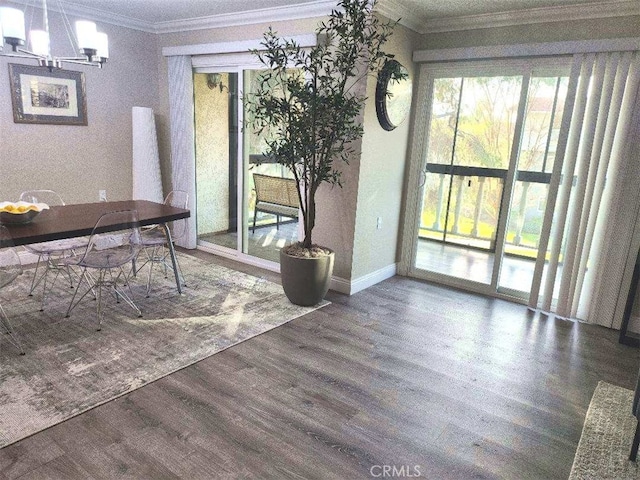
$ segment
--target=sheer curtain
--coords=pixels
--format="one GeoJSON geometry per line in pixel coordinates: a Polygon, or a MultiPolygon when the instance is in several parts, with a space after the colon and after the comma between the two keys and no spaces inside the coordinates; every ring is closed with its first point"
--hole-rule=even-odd
{"type": "Polygon", "coordinates": [[[639,198],[630,191],[629,178],[640,158],[631,158],[629,145],[639,133],[630,130],[634,113],[638,108],[638,93],[640,58],[638,52],[609,52],[605,53],[574,55],[563,119],[559,134],[558,145],[545,213],[542,238],[539,246],[529,306],[564,317],[578,318],[590,322],[611,326],[623,276],[624,265],[631,243],[635,219],[638,211],[639,198]]]}

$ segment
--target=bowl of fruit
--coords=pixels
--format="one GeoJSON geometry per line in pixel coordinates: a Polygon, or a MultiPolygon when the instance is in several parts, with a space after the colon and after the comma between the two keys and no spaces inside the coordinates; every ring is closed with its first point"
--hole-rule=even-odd
{"type": "Polygon", "coordinates": [[[0,202],[0,223],[7,224],[25,224],[31,222],[42,211],[49,208],[45,203],[32,203],[20,201],[18,202],[0,202]]]}

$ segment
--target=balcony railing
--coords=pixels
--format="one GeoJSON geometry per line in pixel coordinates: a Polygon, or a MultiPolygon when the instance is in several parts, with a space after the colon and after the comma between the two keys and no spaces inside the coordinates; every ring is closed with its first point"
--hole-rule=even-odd
{"type": "MultiPolygon", "coordinates": [[[[424,205],[419,236],[447,243],[461,244],[490,251],[495,251],[496,226],[499,218],[503,184],[507,176],[507,170],[505,169],[436,164],[429,163],[426,174],[432,176],[430,180],[432,189],[437,184],[435,206],[424,205]],[[499,182],[500,188],[488,186],[490,179],[495,179],[499,182]],[[488,220],[487,210],[493,210],[495,214],[492,219],[488,220]],[[465,192],[465,187],[472,187],[476,190],[465,192]]],[[[540,237],[540,230],[551,173],[518,170],[516,177],[517,185],[511,207],[511,217],[508,223],[505,253],[528,257],[535,257],[540,237]]]]}

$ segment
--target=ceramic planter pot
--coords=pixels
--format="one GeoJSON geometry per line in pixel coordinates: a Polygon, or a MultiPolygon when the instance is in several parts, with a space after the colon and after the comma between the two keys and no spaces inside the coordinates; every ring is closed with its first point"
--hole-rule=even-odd
{"type": "Polygon", "coordinates": [[[280,254],[281,279],[283,288],[287,297],[292,303],[302,306],[311,306],[316,304],[322,300],[328,291],[333,269],[335,254],[333,251],[327,256],[313,257],[298,257],[287,255],[282,248],[280,254]]]}

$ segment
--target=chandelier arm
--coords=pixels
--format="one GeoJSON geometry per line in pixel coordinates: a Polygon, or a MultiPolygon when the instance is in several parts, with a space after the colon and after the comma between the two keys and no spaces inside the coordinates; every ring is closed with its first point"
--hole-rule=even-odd
{"type": "MultiPolygon", "coordinates": [[[[55,65],[63,63],[69,63],[92,66],[102,68],[103,62],[95,60],[89,60],[85,57],[53,57],[50,63],[55,65]]],[[[47,62],[47,57],[22,49],[19,49],[15,52],[0,52],[0,56],[16,58],[35,59],[43,62],[47,62]]]]}
{"type": "Polygon", "coordinates": [[[87,60],[86,57],[57,57],[54,59],[61,63],[68,63],[84,65],[97,67],[102,69],[103,62],[91,60],[87,60]]]}
{"type": "Polygon", "coordinates": [[[58,60],[66,62],[92,62],[94,61],[90,60],[85,56],[76,56],[72,57],[56,57],[58,60]]]}
{"type": "Polygon", "coordinates": [[[39,59],[46,58],[42,56],[25,49],[18,48],[14,51],[10,52],[0,52],[0,56],[20,58],[39,59]]]}

